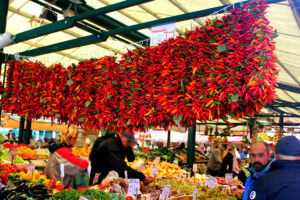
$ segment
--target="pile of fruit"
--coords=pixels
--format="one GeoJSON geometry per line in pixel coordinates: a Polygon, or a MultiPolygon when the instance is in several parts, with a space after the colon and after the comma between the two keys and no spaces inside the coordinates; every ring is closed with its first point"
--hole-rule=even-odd
{"type": "Polygon", "coordinates": [[[36,159],[36,152],[37,151],[33,150],[27,146],[22,146],[18,148],[18,155],[23,159],[36,159]]]}
{"type": "Polygon", "coordinates": [[[22,169],[17,166],[18,165],[12,164],[13,165],[9,164],[0,164],[0,183],[7,184],[8,180],[10,174],[15,173],[23,172],[23,173],[25,172],[26,174],[27,170],[28,169],[24,168],[22,169]]]}
{"type": "Polygon", "coordinates": [[[81,148],[75,147],[72,148],[72,153],[77,156],[89,157],[91,151],[91,147],[85,146],[81,148]]]}
{"type": "MultiPolygon", "coordinates": [[[[169,163],[164,161],[158,165],[158,174],[157,176],[158,178],[163,177],[168,178],[173,177],[178,178],[180,174],[182,175],[186,173],[186,171],[182,170],[178,165],[169,163]]],[[[153,165],[151,163],[150,165],[146,165],[144,170],[142,171],[145,176],[151,176],[152,168],[153,165]]]]}

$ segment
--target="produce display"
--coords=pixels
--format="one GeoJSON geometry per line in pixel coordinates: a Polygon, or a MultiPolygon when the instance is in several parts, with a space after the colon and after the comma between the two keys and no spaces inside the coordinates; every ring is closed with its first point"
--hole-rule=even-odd
{"type": "MultiPolygon", "coordinates": [[[[186,163],[187,161],[187,150],[185,149],[181,149],[183,150],[172,150],[174,151],[176,160],[177,160],[181,163],[186,163]]],[[[198,151],[195,151],[195,162],[198,162],[208,160],[208,157],[204,156],[202,152],[198,151]]]]}
{"type": "Polygon", "coordinates": [[[0,183],[7,184],[9,176],[14,173],[25,172],[26,174],[27,170],[26,168],[22,168],[22,169],[17,166],[18,165],[12,164],[0,164],[0,183]]]}
{"type": "Polygon", "coordinates": [[[92,148],[90,147],[85,146],[81,148],[76,147],[72,147],[72,152],[73,154],[78,156],[89,157],[90,153],[92,148]]]}
{"type": "Polygon", "coordinates": [[[30,148],[26,146],[22,146],[18,148],[18,155],[23,159],[36,159],[36,154],[37,154],[35,150],[33,150],[30,148]]]}
{"type": "Polygon", "coordinates": [[[80,126],[85,129],[104,130],[120,132],[143,132],[152,127],[162,127],[167,130],[171,125],[186,127],[194,125],[197,120],[202,122],[221,119],[227,122],[226,117],[230,116],[237,119],[247,116],[251,117],[260,111],[262,107],[273,102],[277,96],[275,92],[278,69],[276,65],[275,45],[274,40],[276,33],[265,16],[267,6],[261,1],[252,1],[241,8],[236,7],[225,14],[220,18],[213,18],[206,21],[205,25],[164,41],[157,46],[133,49],[124,54],[119,61],[116,56],[107,56],[97,59],[86,60],[68,67],[57,64],[48,67],[41,63],[23,60],[17,61],[8,61],[9,66],[7,81],[3,93],[1,104],[3,110],[29,119],[50,118],[58,121],[80,126]]]}
{"type": "MultiPolygon", "coordinates": [[[[11,160],[8,159],[8,155],[9,149],[4,149],[2,152],[2,154],[0,158],[4,163],[11,163],[11,160]]],[[[24,160],[18,155],[17,155],[15,160],[12,162],[15,164],[25,164],[30,162],[24,160]]]]}
{"type": "MultiPolygon", "coordinates": [[[[158,166],[158,173],[157,177],[159,178],[162,177],[169,178],[173,177],[178,178],[180,174],[182,175],[186,173],[186,171],[181,169],[178,165],[162,161],[158,166]]],[[[151,176],[152,168],[153,165],[152,164],[150,165],[146,165],[144,170],[142,171],[144,175],[149,177],[151,176]]]]}
{"type": "Polygon", "coordinates": [[[111,193],[107,193],[107,192],[94,189],[88,189],[84,191],[72,190],[66,190],[59,192],[52,196],[51,200],[76,200],[82,197],[86,198],[90,200],[125,200],[125,197],[123,197],[119,195],[111,193]]]}

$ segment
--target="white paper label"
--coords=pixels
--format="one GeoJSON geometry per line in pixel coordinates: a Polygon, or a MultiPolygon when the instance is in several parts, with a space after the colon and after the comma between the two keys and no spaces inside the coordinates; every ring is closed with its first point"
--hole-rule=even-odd
{"type": "Polygon", "coordinates": [[[132,195],[140,194],[141,193],[140,190],[140,180],[138,179],[129,179],[128,192],[127,194],[132,195]]]}
{"type": "Polygon", "coordinates": [[[27,174],[33,174],[33,173],[35,170],[35,165],[32,163],[31,163],[28,165],[28,169],[27,174]]]}
{"type": "Polygon", "coordinates": [[[193,164],[193,172],[196,173],[197,171],[197,164],[193,164]]]}
{"type": "Polygon", "coordinates": [[[80,196],[79,200],[89,200],[87,198],[80,196]]]}
{"type": "Polygon", "coordinates": [[[160,157],[156,157],[154,161],[153,162],[154,165],[159,165],[160,161],[160,157]]]}
{"type": "Polygon", "coordinates": [[[154,46],[157,45],[163,41],[169,38],[174,37],[175,37],[175,23],[167,23],[169,24],[165,24],[157,25],[152,27],[151,35],[150,46],[154,46]]]}
{"type": "Polygon", "coordinates": [[[128,171],[126,170],[124,171],[125,179],[128,179],[128,171]]]}
{"type": "Polygon", "coordinates": [[[95,175],[93,181],[93,185],[95,185],[98,181],[99,177],[101,173],[95,173],[95,175]]]}
{"type": "Polygon", "coordinates": [[[14,149],[9,149],[8,155],[8,159],[9,161],[16,160],[17,152],[17,148],[12,148],[14,149]]]}
{"type": "Polygon", "coordinates": [[[4,184],[0,183],[0,189],[4,188],[6,186],[4,184]]]}
{"type": "Polygon", "coordinates": [[[163,190],[159,197],[159,199],[166,199],[164,200],[168,199],[169,194],[171,186],[169,185],[165,185],[163,190]]]}
{"type": "Polygon", "coordinates": [[[233,181],[233,174],[231,173],[226,173],[225,176],[226,183],[232,183],[233,181]]]}
{"type": "Polygon", "coordinates": [[[153,165],[152,168],[151,176],[153,177],[157,176],[158,172],[158,167],[155,165],[153,165]]]}
{"type": "Polygon", "coordinates": [[[198,190],[197,192],[197,188],[196,185],[193,191],[193,195],[191,196],[193,196],[193,200],[197,200],[197,196],[198,190]]]}
{"type": "Polygon", "coordinates": [[[61,164],[60,165],[61,176],[63,179],[65,175],[64,172],[64,164],[63,163],[61,164]]]}
{"type": "Polygon", "coordinates": [[[137,171],[142,172],[144,169],[144,163],[143,163],[138,167],[137,171]]]}
{"type": "Polygon", "coordinates": [[[212,189],[213,188],[214,188],[217,183],[217,179],[213,178],[215,177],[209,176],[208,175],[206,182],[205,181],[205,186],[207,186],[212,189]]]}
{"type": "Polygon", "coordinates": [[[89,161],[89,165],[87,169],[88,173],[89,178],[91,174],[91,163],[89,161]]]}

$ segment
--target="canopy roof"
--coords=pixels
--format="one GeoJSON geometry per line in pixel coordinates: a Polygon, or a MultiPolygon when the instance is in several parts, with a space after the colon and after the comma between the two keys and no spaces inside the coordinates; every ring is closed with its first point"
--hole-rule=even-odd
{"type": "MultiPolygon", "coordinates": [[[[228,5],[233,4],[237,5],[244,2],[237,0],[156,0],[112,12],[82,21],[85,28],[78,26],[18,43],[4,48],[4,53],[14,54],[60,42],[89,35],[100,30],[109,30],[118,27],[129,26],[155,20],[201,10],[206,10],[208,15],[195,19],[176,22],[176,35],[184,30],[203,25],[207,17],[212,17],[212,13],[207,10],[224,5],[228,5]],[[86,28],[87,23],[89,28],[86,28]]],[[[263,113],[273,112],[300,115],[299,107],[300,91],[300,39],[299,41],[300,34],[299,25],[296,20],[298,16],[291,3],[293,1],[282,1],[278,0],[277,3],[270,3],[267,12],[267,17],[270,21],[272,26],[276,29],[279,35],[276,39],[276,52],[278,56],[278,66],[281,70],[278,79],[279,86],[277,93],[279,97],[274,106],[263,110],[263,113]]],[[[43,25],[52,23],[48,20],[40,17],[46,4],[58,15],[58,20],[64,19],[63,10],[69,8],[79,14],[85,11],[96,9],[120,2],[120,0],[86,0],[85,3],[77,5],[71,2],[78,2],[83,0],[10,0],[7,21],[6,31],[15,34],[30,30],[43,25]]],[[[39,60],[48,65],[60,62],[66,67],[72,63],[76,63],[81,59],[86,59],[94,57],[100,57],[113,54],[122,55],[128,49],[133,49],[135,46],[130,44],[136,43],[142,40],[148,40],[151,35],[151,27],[143,29],[110,37],[104,42],[83,46],[35,57],[31,59],[39,60]]],[[[289,118],[288,120],[292,122],[300,122],[299,118],[289,118]]]]}

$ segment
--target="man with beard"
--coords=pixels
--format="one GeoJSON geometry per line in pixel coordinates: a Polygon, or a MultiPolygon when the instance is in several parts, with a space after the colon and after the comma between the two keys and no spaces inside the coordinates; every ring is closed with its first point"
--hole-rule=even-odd
{"type": "Polygon", "coordinates": [[[243,200],[247,200],[250,192],[252,189],[254,182],[258,180],[259,178],[267,173],[270,168],[271,163],[271,158],[270,149],[268,145],[266,143],[262,142],[257,142],[253,143],[250,149],[250,160],[253,168],[249,168],[250,173],[251,173],[249,177],[247,179],[245,185],[245,190],[243,196],[243,200]]]}

